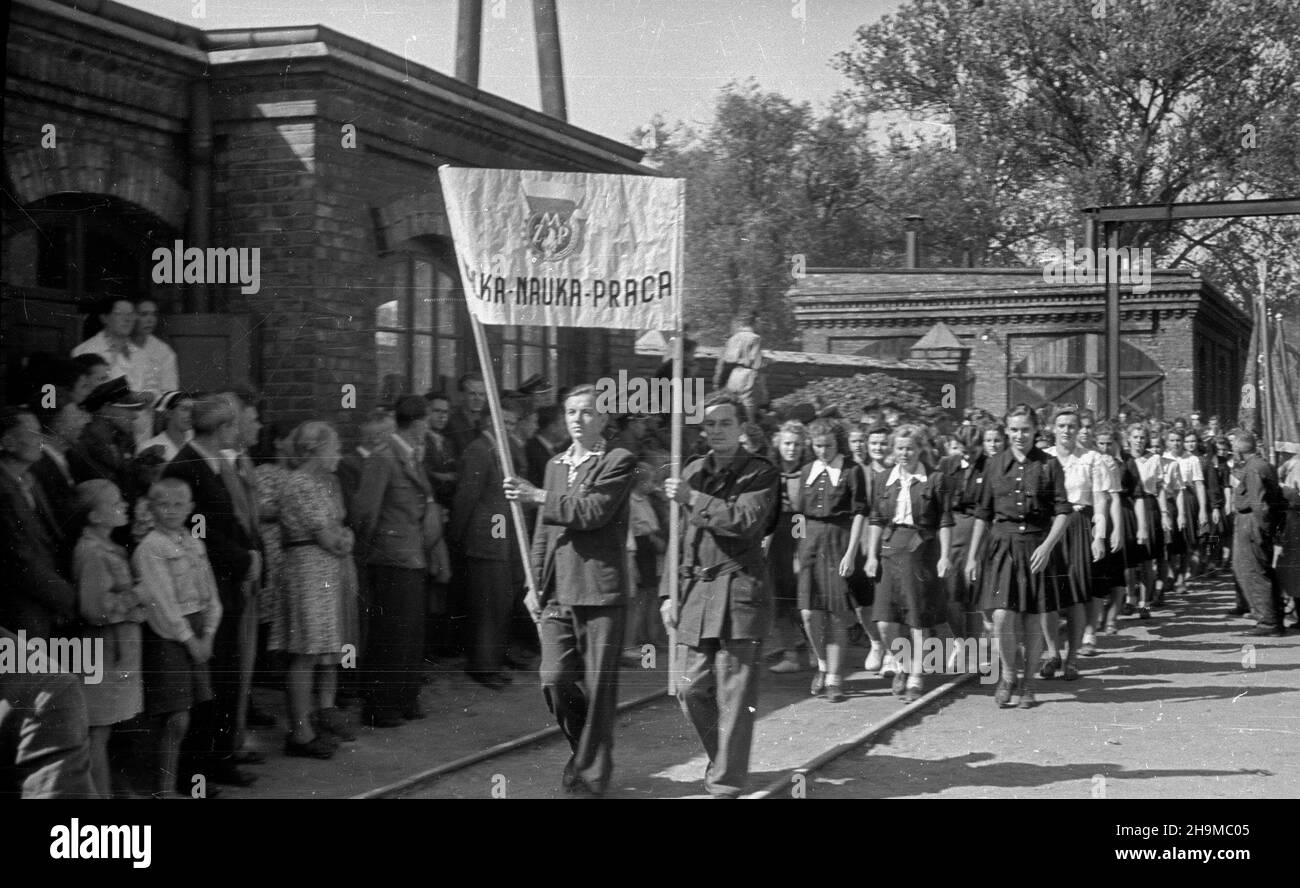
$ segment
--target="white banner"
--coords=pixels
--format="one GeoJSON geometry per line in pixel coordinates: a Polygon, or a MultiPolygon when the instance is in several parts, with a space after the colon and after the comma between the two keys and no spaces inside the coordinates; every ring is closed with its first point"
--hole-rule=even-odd
{"type": "Polygon", "coordinates": [[[680,309],[684,240],[684,180],[641,176],[442,167],[439,174],[469,310],[484,324],[675,330],[680,309]]]}

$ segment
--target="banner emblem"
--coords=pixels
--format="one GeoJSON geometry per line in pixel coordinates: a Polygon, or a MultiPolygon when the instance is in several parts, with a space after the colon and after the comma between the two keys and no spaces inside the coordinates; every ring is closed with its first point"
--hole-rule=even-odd
{"type": "Polygon", "coordinates": [[[585,196],[585,189],[556,182],[529,182],[524,193],[529,209],[525,236],[533,261],[548,263],[560,261],[581,248],[585,229],[585,214],[579,207],[585,196]]]}

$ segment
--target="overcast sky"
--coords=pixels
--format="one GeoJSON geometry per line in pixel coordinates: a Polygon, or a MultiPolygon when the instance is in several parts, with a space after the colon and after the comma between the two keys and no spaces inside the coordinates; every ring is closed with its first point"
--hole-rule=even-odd
{"type": "MultiPolygon", "coordinates": [[[[622,142],[659,112],[669,121],[706,122],[719,89],[729,81],[753,77],[763,88],[821,105],[846,83],[829,65],[834,54],[851,47],[856,29],[897,8],[903,0],[557,0],[570,122],[622,142]]],[[[456,0],[119,0],[127,5],[181,22],[209,29],[322,24],[448,74],[454,74],[456,0]]],[[[533,108],[540,108],[531,0],[485,0],[481,88],[533,108]]]]}

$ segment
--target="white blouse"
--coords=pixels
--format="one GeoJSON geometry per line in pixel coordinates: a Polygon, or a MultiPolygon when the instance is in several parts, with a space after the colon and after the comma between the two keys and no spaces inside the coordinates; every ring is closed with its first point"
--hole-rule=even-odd
{"type": "Polygon", "coordinates": [[[1172,496],[1180,492],[1183,487],[1182,477],[1177,460],[1160,454],[1153,454],[1135,457],[1135,463],[1138,467],[1143,491],[1146,495],[1157,496],[1172,496]]]}
{"type": "Polygon", "coordinates": [[[1076,505],[1093,506],[1096,500],[1095,494],[1111,491],[1111,474],[1107,469],[1101,453],[1083,448],[1077,448],[1066,456],[1061,456],[1059,447],[1052,447],[1049,452],[1057,457],[1064,469],[1065,483],[1069,501],[1076,505]]]}

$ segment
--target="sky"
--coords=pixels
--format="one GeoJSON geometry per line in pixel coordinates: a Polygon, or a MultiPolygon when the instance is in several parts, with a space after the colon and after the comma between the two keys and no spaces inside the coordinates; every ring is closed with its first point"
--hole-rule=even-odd
{"type": "MultiPolygon", "coordinates": [[[[720,88],[729,82],[753,78],[761,87],[821,108],[847,81],[830,66],[835,53],[852,48],[857,28],[897,9],[904,0],[557,0],[569,121],[595,133],[626,142],[657,113],[669,123],[707,124],[720,88]]],[[[204,29],[321,24],[452,76],[454,72],[456,0],[129,0],[118,0],[129,6],[204,29]]],[[[531,0],[484,0],[481,88],[534,109],[540,108],[531,0]]]]}

